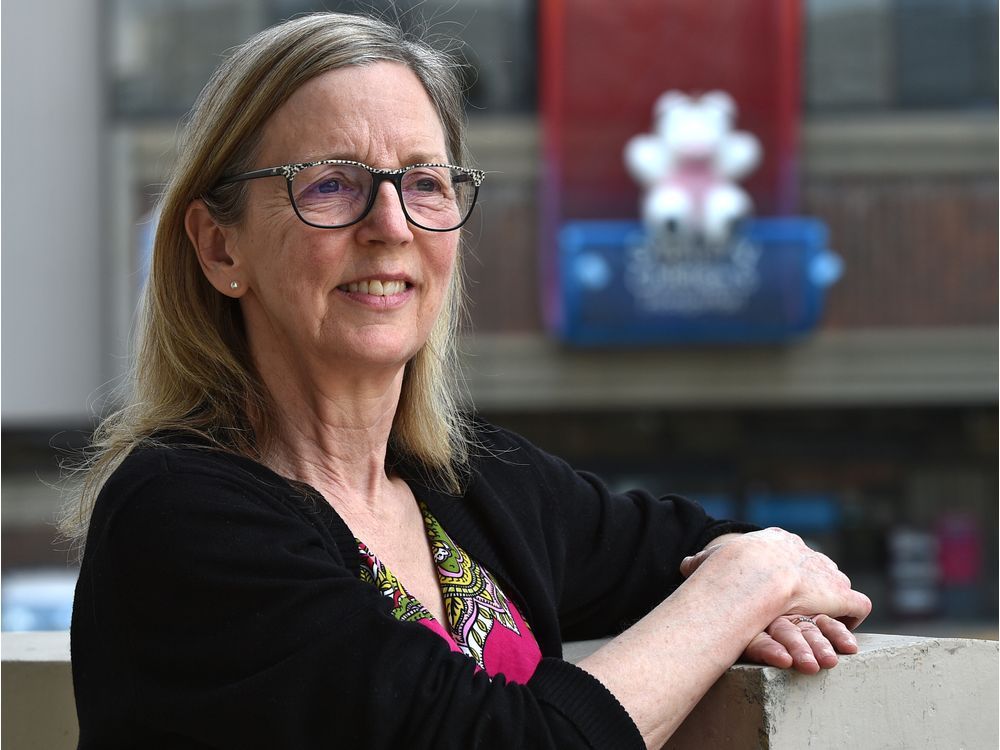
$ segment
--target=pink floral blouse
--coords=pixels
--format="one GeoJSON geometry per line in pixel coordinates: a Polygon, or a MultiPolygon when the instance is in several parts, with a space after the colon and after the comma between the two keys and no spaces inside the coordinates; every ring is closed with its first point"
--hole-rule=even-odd
{"type": "Polygon", "coordinates": [[[541,658],[540,650],[532,633],[517,607],[504,593],[491,573],[454,543],[423,503],[419,503],[435,562],[448,620],[442,624],[415,598],[408,594],[402,584],[395,576],[361,540],[357,540],[361,561],[361,578],[377,587],[382,594],[393,601],[393,616],[400,621],[416,622],[429,628],[445,640],[452,650],[466,654],[491,677],[501,674],[509,681],[523,684],[529,680],[541,658]]]}

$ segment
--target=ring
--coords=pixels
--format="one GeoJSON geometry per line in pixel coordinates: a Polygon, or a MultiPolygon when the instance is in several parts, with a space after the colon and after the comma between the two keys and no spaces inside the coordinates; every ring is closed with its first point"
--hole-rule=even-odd
{"type": "Polygon", "coordinates": [[[815,621],[811,617],[805,616],[797,616],[792,620],[792,624],[798,625],[804,622],[815,625],[815,621]]]}

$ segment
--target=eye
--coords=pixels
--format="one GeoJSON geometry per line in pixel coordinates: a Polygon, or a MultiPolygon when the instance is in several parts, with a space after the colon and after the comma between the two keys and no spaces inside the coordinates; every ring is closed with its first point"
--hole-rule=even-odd
{"type": "Polygon", "coordinates": [[[366,185],[371,180],[366,172],[350,165],[334,164],[322,164],[303,169],[294,178],[293,190],[298,204],[336,199],[341,200],[354,200],[363,199],[366,194],[366,185]]]}
{"type": "Polygon", "coordinates": [[[412,169],[404,175],[402,184],[404,191],[422,194],[440,194],[446,192],[446,171],[442,171],[435,168],[422,168],[420,169],[412,169]]]}
{"type": "Polygon", "coordinates": [[[323,194],[338,193],[341,189],[341,182],[333,178],[329,178],[313,186],[313,190],[319,193],[323,194]]]}
{"type": "Polygon", "coordinates": [[[322,173],[309,172],[303,173],[303,177],[309,180],[307,182],[303,181],[303,192],[315,195],[327,195],[356,192],[358,188],[357,179],[351,177],[340,171],[327,170],[322,173]]]}

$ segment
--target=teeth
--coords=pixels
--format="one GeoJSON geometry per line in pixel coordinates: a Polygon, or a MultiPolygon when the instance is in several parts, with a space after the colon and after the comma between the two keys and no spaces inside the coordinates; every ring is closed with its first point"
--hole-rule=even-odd
{"type": "Polygon", "coordinates": [[[380,280],[375,279],[357,282],[353,282],[340,287],[341,290],[353,293],[358,293],[367,294],[375,296],[390,296],[404,292],[406,288],[406,282],[399,280],[380,280]]]}

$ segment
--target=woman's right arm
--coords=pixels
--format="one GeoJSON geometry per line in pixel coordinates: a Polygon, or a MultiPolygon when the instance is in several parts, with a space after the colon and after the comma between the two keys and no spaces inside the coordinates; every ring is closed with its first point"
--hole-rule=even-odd
{"type": "Polygon", "coordinates": [[[738,536],[702,552],[683,563],[689,578],[647,616],[578,664],[602,682],[619,700],[636,723],[648,748],[660,748],[714,682],[737,660],[752,640],[780,615],[825,613],[855,626],[869,614],[872,604],[864,595],[851,589],[850,582],[830,559],[808,548],[798,537],[776,528],[738,536]]]}
{"type": "Polygon", "coordinates": [[[480,462],[482,480],[462,502],[473,500],[483,515],[511,506],[522,516],[521,530],[531,541],[513,558],[534,560],[534,569],[549,571],[564,640],[616,637],[577,665],[597,677],[618,699],[638,727],[648,747],[660,747],[707,690],[754,643],[745,656],[770,661],[788,639],[776,630],[773,644],[760,635],[784,614],[830,614],[854,626],[870,611],[869,599],[850,589],[850,583],[829,559],[807,548],[798,537],[777,529],[758,531],[755,527],[711,519],[698,504],[677,496],[656,497],[644,491],[614,493],[596,477],[542,451],[516,434],[490,427],[479,436],[496,458],[480,462]]]}

